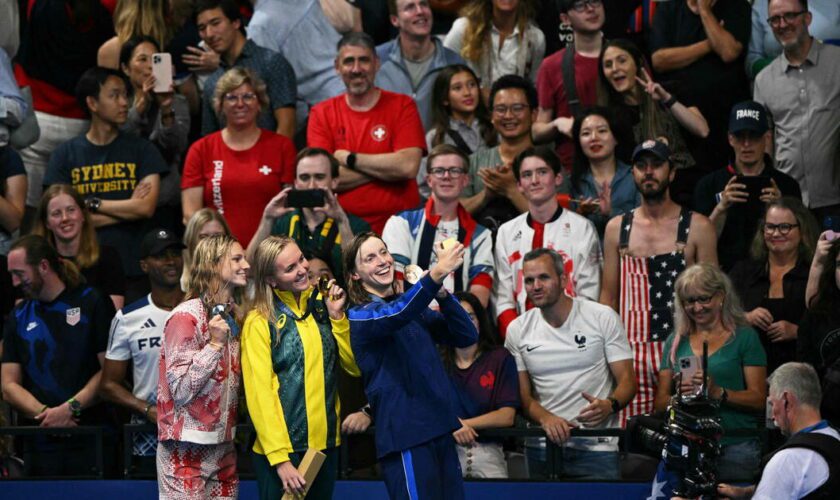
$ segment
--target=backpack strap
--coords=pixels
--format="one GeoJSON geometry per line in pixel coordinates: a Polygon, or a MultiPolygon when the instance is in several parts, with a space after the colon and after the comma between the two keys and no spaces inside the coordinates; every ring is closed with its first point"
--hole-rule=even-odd
{"type": "Polygon", "coordinates": [[[455,146],[468,156],[472,154],[473,152],[461,135],[460,133],[451,129],[447,129],[446,134],[452,139],[455,144],[455,146]]]}
{"type": "Polygon", "coordinates": [[[561,68],[565,91],[570,112],[573,117],[578,115],[581,108],[581,104],[579,98],[576,87],[574,60],[575,52],[574,43],[566,47],[562,62],[561,68]]]}

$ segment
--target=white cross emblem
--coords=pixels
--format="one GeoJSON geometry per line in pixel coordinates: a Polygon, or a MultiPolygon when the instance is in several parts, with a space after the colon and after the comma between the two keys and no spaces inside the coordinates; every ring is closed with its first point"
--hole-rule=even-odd
{"type": "Polygon", "coordinates": [[[386,138],[387,134],[387,128],[383,125],[376,125],[371,131],[372,138],[378,142],[382,142],[386,138]]]}
{"type": "Polygon", "coordinates": [[[272,171],[272,169],[266,165],[263,165],[259,170],[259,172],[266,176],[268,176],[272,171]]]}

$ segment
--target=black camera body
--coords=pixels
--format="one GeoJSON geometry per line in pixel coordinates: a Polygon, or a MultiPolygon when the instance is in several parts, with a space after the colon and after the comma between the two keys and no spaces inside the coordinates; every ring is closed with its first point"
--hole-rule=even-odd
{"type": "MultiPolygon", "coordinates": [[[[718,479],[716,461],[721,452],[720,439],[724,433],[720,417],[720,401],[708,396],[708,384],[705,380],[699,391],[693,394],[678,394],[673,395],[667,408],[664,422],[659,418],[644,416],[638,417],[631,425],[631,438],[635,445],[649,452],[654,453],[664,461],[666,470],[673,474],[676,478],[675,496],[690,498],[716,498],[718,479]]],[[[704,352],[702,363],[706,374],[707,357],[704,352]]],[[[681,375],[678,374],[674,384],[680,388],[681,375]]]]}

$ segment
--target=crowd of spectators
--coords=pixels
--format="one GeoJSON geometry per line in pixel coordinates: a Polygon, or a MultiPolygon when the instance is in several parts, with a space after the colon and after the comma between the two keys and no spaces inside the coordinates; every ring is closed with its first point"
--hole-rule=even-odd
{"type": "MultiPolygon", "coordinates": [[[[428,269],[456,299],[432,301],[448,315],[460,302],[478,332],[477,344],[446,346],[433,361],[451,378],[451,405],[461,424],[451,429],[464,477],[507,477],[506,442],[481,436],[482,429],[511,426],[517,413],[564,447],[562,473],[576,478],[620,477],[614,439],[570,438],[570,429],[624,427],[628,418],[665,409],[671,394],[696,390],[698,375],[673,386],[683,358],[696,356],[708,341],[712,396],[721,399],[725,429],[755,428],[763,419],[767,375],[786,361],[809,361],[821,377],[837,359],[840,215],[840,14],[833,0],[459,0],[20,0],[0,16],[0,276],[2,393],[13,423],[49,427],[157,422],[159,435],[137,434],[133,443],[136,467],[159,475],[163,489],[179,490],[179,471],[161,464],[201,443],[225,473],[211,488],[230,492],[237,487],[230,429],[237,414],[250,415],[258,434],[252,449],[261,490],[302,489],[295,468],[310,445],[328,451],[328,468],[336,468],[337,428],[353,434],[377,423],[377,447],[406,441],[379,408],[339,406],[339,399],[365,400],[359,388],[346,389],[333,365],[352,377],[378,370],[369,339],[353,339],[343,310],[360,303],[362,263],[346,257],[362,251],[355,237],[386,248],[401,292],[428,269]],[[171,55],[172,86],[159,89],[153,62],[163,53],[171,55]],[[452,238],[464,246],[462,265],[437,250],[452,238]],[[277,311],[283,311],[294,336],[276,340],[277,311]],[[221,321],[206,310],[210,302],[237,304],[221,321]],[[300,393],[316,368],[323,371],[317,395],[300,393]],[[317,345],[324,359],[291,351],[317,345]],[[224,406],[212,415],[197,407],[209,402],[224,406]],[[248,411],[236,407],[243,391],[248,411]]],[[[76,440],[30,439],[19,451],[28,460],[41,455],[31,473],[82,470],[92,462],[62,459],[85,448],[76,440]]],[[[732,472],[758,467],[759,446],[750,439],[725,438],[721,467],[732,472]]],[[[546,439],[529,439],[522,449],[533,477],[546,475],[546,439]]],[[[334,476],[319,487],[330,493],[334,476]]]]}

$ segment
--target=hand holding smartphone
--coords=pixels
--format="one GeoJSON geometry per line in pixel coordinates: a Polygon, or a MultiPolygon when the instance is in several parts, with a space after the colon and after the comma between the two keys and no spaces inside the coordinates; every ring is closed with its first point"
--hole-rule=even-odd
{"type": "Polygon", "coordinates": [[[173,67],[170,53],[156,53],[152,55],[152,74],[155,78],[155,84],[153,90],[156,93],[167,93],[172,92],[173,80],[173,67]]]}

